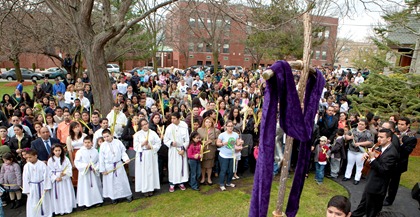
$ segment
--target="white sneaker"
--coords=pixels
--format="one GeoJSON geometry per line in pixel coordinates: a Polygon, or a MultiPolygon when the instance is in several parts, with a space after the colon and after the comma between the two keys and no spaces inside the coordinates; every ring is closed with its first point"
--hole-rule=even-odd
{"type": "Polygon", "coordinates": [[[222,191],[226,191],[226,187],[225,186],[221,186],[220,189],[222,191]]]}

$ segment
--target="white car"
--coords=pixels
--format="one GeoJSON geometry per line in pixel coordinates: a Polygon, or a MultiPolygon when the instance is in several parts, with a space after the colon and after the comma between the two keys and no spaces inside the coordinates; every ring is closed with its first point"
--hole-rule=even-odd
{"type": "Polygon", "coordinates": [[[120,71],[119,65],[117,64],[107,64],[107,69],[108,73],[113,73],[111,72],[119,73],[120,71]]]}

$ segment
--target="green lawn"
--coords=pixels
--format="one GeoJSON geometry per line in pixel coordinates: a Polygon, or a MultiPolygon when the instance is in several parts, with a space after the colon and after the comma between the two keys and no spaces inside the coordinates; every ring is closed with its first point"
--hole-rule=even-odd
{"type": "Polygon", "coordinates": [[[420,181],[420,166],[419,168],[420,162],[420,156],[410,156],[409,158],[409,162],[408,171],[402,174],[400,185],[401,185],[411,190],[413,188],[414,184],[420,181]]]}
{"type": "MultiPolygon", "coordinates": [[[[10,86],[5,86],[10,82],[0,82],[0,94],[2,97],[5,93],[6,94],[12,95],[13,94],[15,89],[16,89],[16,85],[10,86]]],[[[32,97],[32,85],[28,86],[24,86],[24,91],[27,91],[32,97]]]]}
{"type": "MultiPolygon", "coordinates": [[[[185,191],[181,191],[177,189],[174,193],[168,193],[167,189],[161,189],[165,193],[149,198],[142,198],[135,200],[131,203],[122,202],[116,205],[108,205],[100,208],[96,208],[86,211],[75,212],[71,216],[125,216],[247,216],[248,214],[252,188],[253,176],[236,181],[237,187],[233,189],[231,188],[224,192],[222,192],[218,189],[218,185],[208,186],[202,186],[200,192],[192,191],[190,188],[185,191]]],[[[299,213],[300,216],[313,217],[325,216],[326,205],[329,199],[333,196],[339,194],[348,196],[348,192],[341,186],[335,182],[325,178],[323,185],[316,185],[313,174],[306,180],[304,191],[302,194],[299,213]]],[[[277,199],[278,185],[278,181],[274,181],[271,192],[270,207],[268,211],[270,216],[275,207],[277,199]]],[[[291,186],[291,179],[289,179],[287,189],[289,190],[291,186]]]]}

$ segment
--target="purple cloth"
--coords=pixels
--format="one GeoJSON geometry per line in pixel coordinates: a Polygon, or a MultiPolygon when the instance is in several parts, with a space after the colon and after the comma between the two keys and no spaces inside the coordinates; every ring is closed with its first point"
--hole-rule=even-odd
{"type": "MultiPolygon", "coordinates": [[[[286,134],[294,138],[307,143],[311,138],[315,114],[318,108],[319,101],[325,81],[321,73],[317,70],[317,77],[310,76],[307,83],[305,99],[305,114],[303,115],[292,72],[289,64],[285,61],[278,61],[270,67],[274,71],[274,76],[267,81],[267,86],[264,95],[263,115],[261,124],[259,154],[256,171],[254,177],[254,183],[249,216],[267,216],[267,211],[269,203],[273,171],[274,152],[277,115],[277,106],[280,102],[280,125],[286,134]]],[[[309,159],[299,159],[299,162],[308,163],[309,159]]],[[[299,203],[299,196],[292,203],[299,203]]],[[[303,186],[304,177],[303,176],[302,185],[303,186]]]]}

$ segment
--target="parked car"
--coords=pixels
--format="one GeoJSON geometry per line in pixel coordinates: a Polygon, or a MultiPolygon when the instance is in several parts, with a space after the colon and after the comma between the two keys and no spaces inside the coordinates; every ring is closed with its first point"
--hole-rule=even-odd
{"type": "Polygon", "coordinates": [[[54,78],[60,77],[61,79],[65,79],[66,77],[67,72],[66,69],[58,67],[53,67],[39,72],[42,74],[46,77],[52,79],[56,79],[54,78]]]}
{"type": "MultiPolygon", "coordinates": [[[[22,78],[24,79],[39,80],[44,78],[44,75],[40,73],[35,73],[34,71],[22,68],[21,69],[22,78]]],[[[1,77],[10,81],[15,80],[17,79],[15,69],[12,69],[2,74],[1,77]]]]}
{"type": "Polygon", "coordinates": [[[120,71],[119,65],[117,64],[107,64],[107,69],[108,73],[113,73],[111,72],[119,73],[120,71]]]}
{"type": "Polygon", "coordinates": [[[244,71],[242,67],[240,66],[227,66],[224,68],[228,71],[231,71],[236,69],[236,67],[239,73],[243,73],[244,71]]]}

